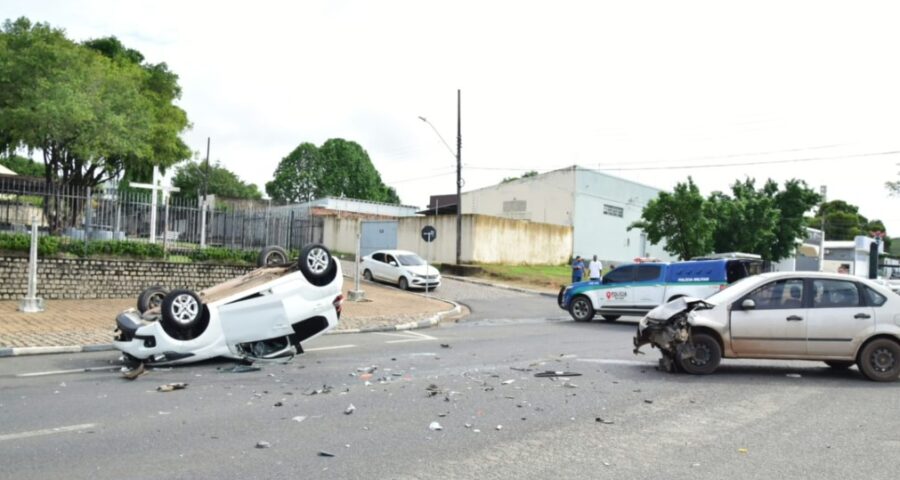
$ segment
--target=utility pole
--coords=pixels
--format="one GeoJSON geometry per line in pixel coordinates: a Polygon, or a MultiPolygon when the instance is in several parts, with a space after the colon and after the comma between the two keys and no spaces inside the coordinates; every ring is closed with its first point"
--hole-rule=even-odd
{"type": "Polygon", "coordinates": [[[821,240],[819,264],[819,271],[824,273],[825,247],[825,228],[826,214],[824,206],[827,200],[827,186],[822,185],[820,189],[821,200],[820,213],[822,215],[821,222],[821,240]]]}
{"type": "Polygon", "coordinates": [[[206,231],[207,203],[209,169],[210,141],[210,137],[208,137],[207,146],[207,153],[205,163],[202,198],[200,211],[201,217],[201,223],[200,244],[201,248],[206,248],[206,231]]]}
{"type": "Polygon", "coordinates": [[[456,152],[457,162],[457,194],[456,198],[457,206],[456,229],[456,265],[461,265],[461,237],[462,219],[461,190],[462,186],[461,169],[461,90],[458,88],[458,123],[457,148],[456,152]]]}

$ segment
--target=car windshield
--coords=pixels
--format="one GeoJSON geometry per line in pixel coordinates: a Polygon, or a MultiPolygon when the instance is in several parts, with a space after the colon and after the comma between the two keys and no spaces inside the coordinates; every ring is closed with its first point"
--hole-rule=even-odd
{"type": "Polygon", "coordinates": [[[405,254],[403,255],[399,255],[398,258],[401,265],[408,266],[413,266],[424,265],[425,261],[417,255],[413,254],[405,254]]]}
{"type": "Polygon", "coordinates": [[[728,285],[727,287],[713,294],[705,299],[706,302],[715,305],[721,303],[722,300],[730,298],[733,294],[736,286],[746,283],[748,279],[754,278],[754,276],[748,276],[728,285]]]}

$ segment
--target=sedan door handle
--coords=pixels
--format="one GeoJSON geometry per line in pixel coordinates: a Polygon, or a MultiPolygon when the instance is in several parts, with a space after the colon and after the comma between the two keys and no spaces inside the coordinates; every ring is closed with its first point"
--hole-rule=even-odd
{"type": "Polygon", "coordinates": [[[802,317],[795,315],[791,315],[786,318],[787,321],[802,321],[803,319],[802,317]]]}
{"type": "Polygon", "coordinates": [[[855,319],[868,319],[872,317],[868,314],[863,313],[859,313],[854,316],[855,319]]]}

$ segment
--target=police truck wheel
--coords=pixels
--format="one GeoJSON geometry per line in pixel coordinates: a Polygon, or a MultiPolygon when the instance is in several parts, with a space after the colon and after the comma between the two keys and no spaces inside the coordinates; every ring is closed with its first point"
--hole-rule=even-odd
{"type": "Polygon", "coordinates": [[[569,309],[571,315],[576,322],[584,322],[591,321],[594,315],[594,310],[591,302],[586,296],[581,295],[574,298],[571,303],[569,309]]]}

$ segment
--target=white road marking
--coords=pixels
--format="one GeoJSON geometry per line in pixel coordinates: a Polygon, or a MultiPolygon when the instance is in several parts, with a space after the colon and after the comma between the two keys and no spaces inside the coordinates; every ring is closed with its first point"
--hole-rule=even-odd
{"type": "Polygon", "coordinates": [[[389,344],[400,343],[417,342],[426,341],[439,340],[437,338],[424,334],[417,332],[411,331],[407,331],[406,334],[414,337],[402,340],[398,340],[386,341],[385,343],[389,344]]]}
{"type": "Polygon", "coordinates": [[[26,438],[46,435],[69,432],[84,430],[96,427],[98,425],[91,423],[89,424],[85,424],[52,428],[11,434],[0,435],[0,441],[21,439],[26,438]]]}
{"type": "Polygon", "coordinates": [[[325,347],[320,347],[314,348],[304,349],[305,352],[320,351],[334,350],[350,348],[354,348],[357,346],[352,344],[346,345],[341,345],[325,347]]]}
{"type": "Polygon", "coordinates": [[[410,338],[406,334],[406,332],[400,333],[377,332],[376,332],[372,332],[376,335],[389,336],[393,337],[410,338]]]}
{"type": "Polygon", "coordinates": [[[15,377],[33,377],[54,375],[76,373],[81,373],[99,371],[119,370],[122,367],[116,366],[111,367],[96,367],[76,369],[51,371],[16,374],[15,377]]]}
{"type": "Polygon", "coordinates": [[[602,364],[616,365],[639,366],[652,366],[656,364],[656,362],[645,362],[633,360],[609,359],[580,358],[579,358],[574,361],[582,362],[602,364]]]}

